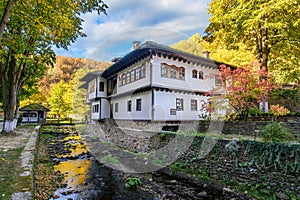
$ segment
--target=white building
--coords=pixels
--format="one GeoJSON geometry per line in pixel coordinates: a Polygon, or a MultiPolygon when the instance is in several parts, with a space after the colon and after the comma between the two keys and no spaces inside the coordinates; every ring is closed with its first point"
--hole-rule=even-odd
{"type": "Polygon", "coordinates": [[[80,80],[86,82],[82,87],[87,88],[87,101],[91,106],[91,120],[102,120],[112,118],[115,120],[124,121],[170,122],[175,123],[185,121],[191,121],[200,120],[204,113],[203,106],[207,101],[208,97],[203,94],[214,88],[218,82],[212,74],[215,74],[219,67],[220,63],[205,57],[201,57],[152,42],[146,42],[132,51],[124,57],[120,59],[103,72],[93,72],[88,74],[80,80]]]}

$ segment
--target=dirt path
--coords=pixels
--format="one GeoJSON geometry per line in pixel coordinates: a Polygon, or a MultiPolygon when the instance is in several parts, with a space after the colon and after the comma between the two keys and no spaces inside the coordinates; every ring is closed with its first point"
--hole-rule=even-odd
{"type": "Polygon", "coordinates": [[[4,152],[9,150],[25,146],[34,128],[33,126],[27,127],[21,127],[17,128],[13,134],[8,135],[4,135],[0,134],[0,151],[4,151],[4,152]]]}

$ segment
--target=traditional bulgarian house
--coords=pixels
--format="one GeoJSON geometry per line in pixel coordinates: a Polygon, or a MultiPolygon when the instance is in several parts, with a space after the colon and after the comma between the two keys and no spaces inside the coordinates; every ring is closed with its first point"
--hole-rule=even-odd
{"type": "Polygon", "coordinates": [[[217,62],[209,58],[209,53],[205,52],[204,57],[201,57],[152,42],[147,42],[139,46],[135,44],[135,49],[122,58],[118,59],[112,66],[101,72],[93,72],[86,75],[80,80],[86,82],[81,86],[87,89],[87,103],[91,105],[91,120],[98,121],[109,119],[113,119],[120,125],[125,126],[126,123],[133,122],[141,126],[160,124],[176,126],[183,123],[188,124],[199,120],[206,114],[203,106],[207,103],[208,97],[204,94],[216,86],[220,82],[213,76],[208,76],[216,73],[216,71],[222,63],[217,62]]]}

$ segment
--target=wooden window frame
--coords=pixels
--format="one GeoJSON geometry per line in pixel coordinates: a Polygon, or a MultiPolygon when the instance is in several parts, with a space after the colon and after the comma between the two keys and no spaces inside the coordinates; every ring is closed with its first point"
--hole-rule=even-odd
{"type": "Polygon", "coordinates": [[[191,107],[191,111],[197,111],[198,107],[197,103],[198,105],[197,99],[191,99],[191,105],[190,103],[191,107]]]}
{"type": "Polygon", "coordinates": [[[127,111],[130,112],[132,111],[132,102],[133,101],[129,100],[127,102],[127,111]]]}
{"type": "Polygon", "coordinates": [[[138,99],[136,99],[136,111],[141,111],[142,109],[142,99],[140,98],[138,99]]]}
{"type": "Polygon", "coordinates": [[[204,79],[204,75],[203,71],[199,71],[198,75],[199,73],[199,79],[203,80],[204,79]]]}
{"type": "Polygon", "coordinates": [[[179,111],[183,111],[184,109],[184,102],[183,98],[176,98],[176,110],[179,111]]]}
{"type": "Polygon", "coordinates": [[[117,114],[118,110],[118,104],[119,106],[118,102],[116,102],[114,108],[114,109],[117,114]]]}

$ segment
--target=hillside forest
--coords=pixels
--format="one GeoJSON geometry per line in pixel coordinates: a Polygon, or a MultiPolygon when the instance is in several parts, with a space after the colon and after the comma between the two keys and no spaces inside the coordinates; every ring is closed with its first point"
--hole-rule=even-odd
{"type": "Polygon", "coordinates": [[[80,80],[83,76],[92,71],[102,71],[112,64],[111,63],[105,62],[98,62],[93,60],[77,58],[73,58],[60,56],[56,56],[56,62],[54,66],[49,66],[41,80],[34,88],[34,90],[30,96],[22,98],[20,102],[20,107],[35,103],[40,104],[50,109],[49,117],[58,118],[67,118],[72,117],[81,120],[88,114],[89,106],[85,104],[86,98],[86,93],[85,89],[79,87],[83,84],[80,80]]]}

